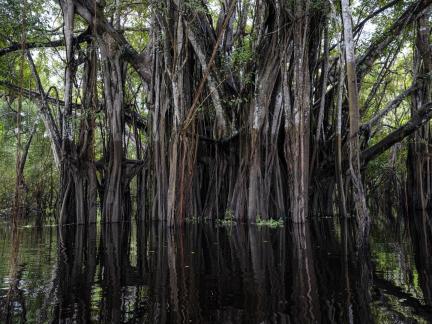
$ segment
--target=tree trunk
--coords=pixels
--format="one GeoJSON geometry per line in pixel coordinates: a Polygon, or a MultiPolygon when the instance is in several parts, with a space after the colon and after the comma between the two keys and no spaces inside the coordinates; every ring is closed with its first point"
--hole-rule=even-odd
{"type": "MultiPolygon", "coordinates": [[[[310,86],[309,55],[309,47],[307,35],[310,33],[309,26],[309,17],[310,1],[295,1],[295,13],[297,26],[293,32],[293,62],[292,109],[289,113],[291,127],[289,127],[286,137],[289,142],[286,154],[286,160],[289,166],[290,178],[291,182],[290,199],[292,218],[295,223],[300,223],[305,222],[308,212],[309,186],[309,150],[310,128],[310,101],[311,91],[310,86]]],[[[291,107],[290,98],[287,98],[286,104],[291,107]]],[[[286,62],[291,61],[287,57],[286,62]]]]}
{"type": "Polygon", "coordinates": [[[350,124],[349,133],[349,152],[350,174],[353,187],[353,196],[356,212],[356,216],[359,228],[357,244],[362,245],[366,243],[369,227],[369,216],[365,198],[360,168],[360,154],[359,135],[360,115],[356,68],[352,27],[352,18],[348,0],[341,0],[342,10],[342,15],[344,34],[344,41],[346,60],[346,70],[348,89],[349,113],[349,120],[350,124]]]}
{"type": "MultiPolygon", "coordinates": [[[[430,137],[430,128],[429,123],[425,123],[420,129],[416,131],[412,137],[413,141],[409,144],[407,165],[408,167],[408,184],[410,199],[410,208],[417,209],[425,209],[430,205],[432,192],[431,183],[432,178],[431,169],[432,168],[429,149],[430,137]]],[[[415,78],[420,80],[420,85],[414,93],[412,100],[412,115],[418,115],[418,112],[422,110],[424,105],[430,104],[432,97],[432,88],[429,76],[432,70],[432,52],[429,41],[430,33],[430,27],[428,22],[429,14],[426,13],[418,18],[417,24],[416,47],[414,59],[414,68],[415,78]]]]}
{"type": "Polygon", "coordinates": [[[124,189],[122,175],[122,165],[124,158],[123,140],[124,134],[123,88],[123,63],[121,57],[121,52],[110,35],[106,33],[99,38],[99,43],[101,50],[101,56],[103,68],[103,75],[105,102],[107,114],[109,133],[108,158],[108,166],[106,171],[102,214],[104,218],[104,222],[113,223],[123,221],[125,216],[123,212],[123,202],[124,189]]]}

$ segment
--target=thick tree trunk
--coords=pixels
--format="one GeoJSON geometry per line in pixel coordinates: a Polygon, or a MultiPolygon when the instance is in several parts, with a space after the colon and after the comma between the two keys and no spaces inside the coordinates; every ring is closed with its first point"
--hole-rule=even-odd
{"type": "Polygon", "coordinates": [[[74,157],[72,119],[72,95],[75,64],[74,59],[73,37],[75,8],[72,0],[62,0],[60,3],[63,13],[64,23],[63,32],[65,41],[66,57],[66,65],[64,79],[64,104],[62,114],[62,131],[61,135],[62,139],[62,146],[60,170],[60,183],[61,187],[60,200],[62,206],[60,210],[60,224],[75,223],[83,224],[85,221],[83,217],[83,211],[80,207],[83,196],[79,190],[79,188],[75,188],[74,178],[77,171],[73,161],[74,157]]]}
{"type": "Polygon", "coordinates": [[[349,159],[351,180],[353,187],[353,197],[355,205],[357,221],[359,228],[359,236],[356,244],[362,245],[366,243],[369,225],[369,214],[367,209],[360,168],[360,153],[359,136],[360,114],[357,81],[356,66],[352,28],[352,18],[348,0],[341,0],[344,32],[344,41],[346,60],[346,69],[348,89],[349,113],[349,120],[350,124],[349,135],[349,159]]]}
{"type": "Polygon", "coordinates": [[[338,90],[337,105],[336,140],[336,176],[338,192],[339,212],[342,217],[346,218],[347,216],[346,203],[345,194],[344,179],[342,165],[342,159],[343,161],[342,152],[342,116],[343,98],[345,78],[344,75],[345,74],[343,53],[341,53],[340,75],[339,79],[338,90]]]}
{"type": "MultiPolygon", "coordinates": [[[[429,123],[423,123],[422,127],[417,130],[412,137],[413,141],[409,144],[407,165],[408,167],[408,184],[410,199],[410,208],[419,209],[426,209],[431,203],[432,186],[431,161],[429,149],[430,141],[430,128],[429,123]]],[[[429,76],[432,71],[432,52],[429,39],[430,35],[430,27],[428,22],[429,14],[425,14],[418,18],[417,24],[416,47],[414,62],[415,77],[421,80],[419,85],[414,94],[412,100],[412,113],[413,117],[419,114],[424,108],[423,106],[428,106],[432,98],[432,87],[429,76]]]]}
{"type": "MultiPolygon", "coordinates": [[[[291,127],[288,128],[288,132],[286,137],[289,142],[286,154],[286,160],[289,166],[291,186],[290,191],[290,202],[293,221],[297,223],[303,223],[308,215],[309,185],[309,164],[310,116],[310,99],[311,95],[310,82],[309,59],[309,47],[307,35],[310,33],[309,24],[309,17],[310,1],[295,1],[295,14],[297,26],[293,32],[293,62],[292,109],[289,115],[291,127]]],[[[288,62],[289,58],[285,60],[288,62]]]]}
{"type": "Polygon", "coordinates": [[[123,140],[124,134],[123,90],[123,63],[121,57],[122,53],[115,43],[110,34],[104,33],[99,40],[103,70],[104,90],[109,132],[108,158],[105,180],[103,204],[103,212],[104,222],[110,223],[123,221],[126,215],[123,214],[124,191],[122,166],[124,158],[123,140]]]}

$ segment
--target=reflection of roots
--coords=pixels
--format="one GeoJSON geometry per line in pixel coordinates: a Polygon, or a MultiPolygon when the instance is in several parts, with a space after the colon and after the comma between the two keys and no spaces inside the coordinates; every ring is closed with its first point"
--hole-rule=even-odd
{"type": "Polygon", "coordinates": [[[14,314],[15,310],[21,313],[21,322],[25,322],[26,313],[25,302],[23,294],[19,287],[19,283],[21,279],[23,269],[19,265],[20,234],[18,231],[18,223],[14,222],[12,229],[12,242],[10,262],[10,269],[9,273],[10,283],[8,292],[2,301],[0,299],[0,309],[4,310],[0,316],[0,320],[4,321],[6,323],[13,323],[14,314]]]}
{"type": "Polygon", "coordinates": [[[426,320],[431,321],[432,319],[432,307],[428,305],[424,305],[424,302],[406,292],[401,288],[395,285],[390,281],[375,275],[374,280],[374,284],[377,288],[375,290],[374,299],[381,302],[386,306],[387,310],[391,310],[392,306],[388,304],[388,300],[387,296],[392,296],[398,298],[402,306],[409,307],[415,310],[416,313],[426,320]]]}
{"type": "Polygon", "coordinates": [[[22,292],[19,287],[19,283],[21,279],[23,269],[17,269],[16,264],[12,264],[11,275],[11,280],[8,292],[2,301],[0,299],[0,308],[3,314],[0,316],[0,320],[6,323],[14,323],[15,312],[20,314],[21,322],[25,322],[26,314],[26,310],[24,297],[22,292]]]}

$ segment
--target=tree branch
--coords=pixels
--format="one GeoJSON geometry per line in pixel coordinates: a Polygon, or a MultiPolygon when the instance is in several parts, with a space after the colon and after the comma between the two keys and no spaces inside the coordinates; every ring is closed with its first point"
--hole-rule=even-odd
{"type": "MultiPolygon", "coordinates": [[[[14,52],[22,49],[22,45],[24,45],[24,49],[45,48],[50,48],[64,46],[65,42],[64,38],[60,39],[47,42],[33,42],[22,44],[20,43],[16,43],[8,47],[2,48],[0,50],[0,57],[12,52],[14,52]]],[[[86,31],[73,38],[73,43],[76,44],[82,43],[91,40],[91,35],[86,31]]]]}
{"type": "Polygon", "coordinates": [[[391,133],[382,140],[376,144],[369,148],[365,150],[361,153],[361,158],[364,165],[378,156],[394,145],[413,133],[421,126],[428,122],[432,117],[432,102],[431,102],[421,107],[411,118],[406,124],[400,127],[391,133]]]}
{"type": "Polygon", "coordinates": [[[151,69],[151,58],[147,55],[138,53],[130,44],[126,39],[123,34],[119,32],[108,22],[99,6],[95,4],[94,0],[73,0],[77,13],[91,26],[95,24],[97,31],[100,35],[107,33],[112,37],[118,47],[122,49],[125,60],[132,65],[132,66],[140,76],[148,87],[151,83],[152,78],[151,69]]]}
{"type": "Polygon", "coordinates": [[[384,109],[381,110],[370,119],[367,123],[362,125],[361,128],[364,129],[370,129],[374,126],[386,115],[391,111],[395,109],[401,104],[404,99],[412,93],[418,88],[418,84],[414,84],[406,90],[400,94],[389,103],[387,105],[384,109]]]}
{"type": "Polygon", "coordinates": [[[355,26],[354,31],[354,35],[356,35],[370,19],[374,18],[382,12],[395,5],[400,2],[402,1],[400,0],[393,0],[391,2],[376,10],[370,14],[355,26]]]}
{"type": "MultiPolygon", "coordinates": [[[[41,101],[42,99],[41,94],[37,92],[17,86],[6,81],[0,80],[0,86],[6,87],[14,92],[18,93],[21,91],[22,95],[27,98],[32,100],[41,101]]],[[[145,130],[147,129],[147,123],[137,112],[133,111],[127,104],[124,108],[125,110],[125,119],[127,123],[131,125],[135,122],[136,126],[140,129],[145,130]]],[[[64,106],[64,101],[45,95],[45,99],[47,103],[54,105],[64,106]]],[[[72,103],[72,109],[80,110],[83,107],[79,104],[72,103]]],[[[100,110],[103,107],[99,107],[100,110]]]]}
{"type": "Polygon", "coordinates": [[[363,78],[368,72],[373,65],[377,58],[382,54],[384,49],[392,42],[394,41],[397,36],[401,34],[405,27],[415,21],[418,15],[420,14],[428,7],[432,4],[432,0],[419,0],[410,5],[405,11],[393,24],[378,40],[371,44],[365,54],[357,60],[358,71],[357,72],[358,76],[358,80],[362,80],[363,78]]]}
{"type": "Polygon", "coordinates": [[[51,141],[54,156],[57,166],[59,166],[61,155],[61,138],[57,126],[54,121],[53,117],[49,109],[48,103],[46,99],[46,95],[43,89],[42,84],[32,57],[29,50],[27,48],[26,53],[30,66],[32,74],[36,82],[41,99],[39,109],[41,113],[45,126],[49,134],[51,141]]]}

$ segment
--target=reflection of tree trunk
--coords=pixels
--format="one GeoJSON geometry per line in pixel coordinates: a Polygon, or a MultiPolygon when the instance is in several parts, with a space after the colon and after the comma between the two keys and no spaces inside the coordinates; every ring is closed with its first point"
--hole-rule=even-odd
{"type": "Polygon", "coordinates": [[[273,237],[274,231],[266,228],[248,227],[249,241],[249,245],[251,261],[250,271],[254,279],[254,284],[253,288],[256,296],[254,303],[245,305],[250,313],[256,312],[256,314],[263,315],[272,312],[282,312],[285,306],[281,301],[287,301],[285,293],[284,267],[278,261],[278,255],[285,254],[283,246],[285,246],[283,239],[283,230],[279,233],[282,237],[273,237]],[[274,247],[273,244],[278,242],[280,239],[280,244],[274,247]]]}
{"type": "Polygon", "coordinates": [[[168,279],[167,249],[164,245],[167,239],[166,232],[161,224],[158,224],[151,227],[151,236],[152,240],[149,249],[149,253],[156,253],[156,257],[155,267],[158,271],[153,271],[154,275],[152,282],[153,282],[153,293],[155,296],[155,303],[153,313],[153,318],[154,322],[165,323],[167,322],[167,306],[170,302],[167,298],[167,287],[166,283],[168,279]]]}
{"type": "Polygon", "coordinates": [[[266,279],[265,273],[264,256],[262,248],[263,243],[260,239],[260,234],[255,226],[253,227],[249,227],[248,232],[249,237],[250,263],[250,270],[254,279],[254,284],[253,288],[257,297],[245,306],[248,312],[255,311],[258,313],[265,311],[265,305],[264,303],[266,291],[265,279],[266,279]]]}
{"type": "Polygon", "coordinates": [[[355,261],[353,261],[357,271],[358,271],[356,278],[353,278],[354,282],[351,283],[353,287],[356,300],[355,306],[358,318],[360,323],[372,323],[373,321],[370,305],[371,305],[371,298],[370,291],[372,287],[371,259],[369,250],[367,246],[357,252],[357,257],[355,261]]]}
{"type": "Polygon", "coordinates": [[[430,224],[430,219],[426,210],[422,210],[410,215],[409,221],[409,225],[414,253],[414,257],[419,277],[419,283],[423,293],[424,300],[427,305],[432,306],[432,255],[431,251],[432,235],[430,224]]]}
{"type": "Polygon", "coordinates": [[[8,291],[3,300],[0,300],[0,308],[2,311],[0,315],[0,320],[5,323],[8,324],[16,323],[16,321],[19,317],[20,323],[26,323],[26,306],[23,294],[19,287],[19,285],[21,278],[21,273],[19,256],[20,250],[20,233],[18,229],[18,223],[14,223],[12,227],[11,252],[9,263],[9,275],[8,275],[10,282],[8,291]],[[15,309],[17,309],[21,308],[20,314],[15,314],[15,309]]]}
{"type": "Polygon", "coordinates": [[[341,218],[342,237],[343,265],[342,263],[343,275],[343,285],[345,294],[344,295],[344,302],[345,300],[344,308],[345,308],[343,313],[344,317],[344,321],[351,323],[353,319],[351,310],[353,301],[351,284],[350,281],[350,277],[349,256],[350,252],[349,245],[349,235],[348,220],[345,214],[345,217],[341,218]]]}
{"type": "Polygon", "coordinates": [[[54,311],[55,320],[60,321],[72,318],[76,318],[82,322],[86,322],[90,321],[91,317],[90,309],[92,289],[96,267],[96,225],[86,226],[77,226],[63,227],[59,228],[58,243],[58,262],[57,269],[53,282],[57,285],[56,294],[56,298],[57,302],[54,311]]]}
{"type": "Polygon", "coordinates": [[[177,253],[180,252],[181,254],[181,246],[177,247],[175,240],[175,233],[168,227],[166,236],[167,240],[167,257],[169,276],[170,298],[170,305],[172,305],[173,311],[176,313],[178,313],[180,309],[179,304],[179,294],[180,294],[179,290],[178,281],[180,274],[178,271],[181,273],[182,269],[177,269],[177,253]]]}
{"type": "Polygon", "coordinates": [[[111,323],[120,323],[122,320],[122,286],[124,282],[124,275],[128,275],[129,267],[129,228],[123,224],[106,224],[102,230],[102,248],[101,252],[103,273],[103,278],[102,287],[104,292],[101,307],[102,320],[111,323]]]}
{"type": "Polygon", "coordinates": [[[136,233],[137,240],[136,245],[137,243],[137,271],[140,273],[147,273],[149,270],[149,264],[147,256],[148,251],[150,247],[150,243],[149,239],[151,226],[150,223],[146,223],[138,218],[137,221],[137,235],[136,233]]]}
{"type": "MultiPolygon", "coordinates": [[[[312,234],[307,224],[295,224],[290,236],[291,242],[287,242],[288,231],[254,227],[239,226],[231,228],[200,227],[188,224],[186,228],[174,230],[160,224],[151,227],[147,246],[140,248],[139,263],[146,264],[149,268],[138,271],[143,277],[148,278],[149,296],[152,303],[149,310],[151,321],[159,323],[176,322],[264,322],[276,316],[282,321],[304,323],[337,322],[353,322],[372,323],[369,291],[371,287],[369,257],[366,253],[359,254],[359,259],[349,259],[349,255],[353,255],[347,241],[349,234],[343,234],[344,248],[338,238],[332,237],[334,228],[331,222],[315,226],[319,248],[312,244],[312,234]],[[344,249],[344,257],[338,255],[344,249]]],[[[108,298],[120,298],[115,289],[125,288],[124,277],[115,279],[122,284],[115,287],[109,283],[114,277],[103,281],[104,299],[102,314],[107,312],[106,320],[116,320],[108,306],[115,307],[114,301],[108,302],[108,298]]],[[[107,267],[121,266],[122,271],[117,275],[122,275],[128,267],[125,261],[115,262],[103,267],[102,271],[107,278],[111,272],[107,267]]],[[[141,305],[144,297],[137,294],[135,305],[141,305]]],[[[348,233],[349,228],[347,223],[344,230],[348,233]]],[[[104,234],[104,246],[108,236],[104,234]]],[[[109,260],[104,256],[104,265],[109,260]]]]}
{"type": "Polygon", "coordinates": [[[304,322],[319,323],[321,320],[317,282],[314,266],[313,253],[311,242],[309,226],[308,224],[303,223],[301,224],[294,224],[292,233],[293,245],[292,272],[295,277],[293,280],[293,289],[291,297],[291,301],[295,304],[291,305],[292,315],[300,322],[304,322]]]}

